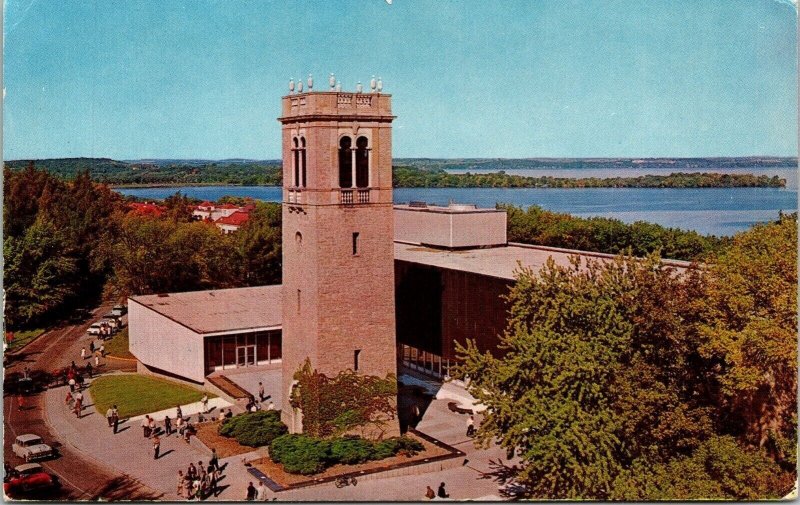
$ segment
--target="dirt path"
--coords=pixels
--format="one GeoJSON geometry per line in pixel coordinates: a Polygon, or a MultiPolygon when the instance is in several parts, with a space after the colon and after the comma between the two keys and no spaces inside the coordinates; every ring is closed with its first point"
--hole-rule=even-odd
{"type": "MultiPolygon", "coordinates": [[[[10,450],[15,437],[22,433],[34,433],[41,436],[59,451],[59,458],[42,462],[45,469],[59,476],[63,489],[45,499],[80,500],[145,500],[158,498],[161,494],[124,475],[116,473],[87,460],[77,451],[70,446],[69,441],[55,439],[44,419],[42,394],[25,397],[24,410],[17,410],[15,397],[4,397],[4,447],[7,461],[14,466],[22,463],[10,450]]],[[[89,343],[85,331],[92,322],[110,310],[112,304],[104,304],[94,310],[92,318],[80,324],[68,325],[55,329],[40,337],[12,357],[5,373],[23,370],[27,365],[33,370],[41,369],[48,371],[68,365],[79,356],[80,347],[89,343]]],[[[100,372],[111,369],[135,369],[135,364],[109,359],[106,364],[100,367],[100,372]]]]}

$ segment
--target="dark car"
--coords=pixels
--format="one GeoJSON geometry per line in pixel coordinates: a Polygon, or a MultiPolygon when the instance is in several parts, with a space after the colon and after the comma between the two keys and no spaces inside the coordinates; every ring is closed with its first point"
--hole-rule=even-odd
{"type": "Polygon", "coordinates": [[[13,395],[30,395],[38,393],[45,390],[52,382],[52,377],[50,373],[42,370],[32,370],[26,373],[18,372],[8,373],[5,377],[3,385],[3,390],[4,396],[13,395]]]}
{"type": "Polygon", "coordinates": [[[18,466],[11,470],[7,470],[4,479],[4,491],[7,496],[12,497],[21,497],[32,496],[39,492],[58,488],[60,484],[57,477],[45,471],[43,467],[37,463],[28,463],[18,466]]]}

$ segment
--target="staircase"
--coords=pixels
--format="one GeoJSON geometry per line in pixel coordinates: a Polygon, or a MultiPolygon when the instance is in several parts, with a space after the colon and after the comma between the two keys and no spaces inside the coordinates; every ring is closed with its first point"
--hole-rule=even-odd
{"type": "Polygon", "coordinates": [[[227,397],[233,403],[238,404],[249,399],[250,394],[226,376],[223,375],[207,376],[207,388],[223,397],[227,397]]]}

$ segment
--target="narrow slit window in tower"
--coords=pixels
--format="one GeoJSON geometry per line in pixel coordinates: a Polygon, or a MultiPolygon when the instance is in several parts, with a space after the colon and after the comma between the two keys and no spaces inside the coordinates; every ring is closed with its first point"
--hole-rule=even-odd
{"type": "Polygon", "coordinates": [[[354,232],[352,235],[352,253],[353,255],[357,255],[359,251],[358,252],[359,240],[359,232],[354,232]]]}

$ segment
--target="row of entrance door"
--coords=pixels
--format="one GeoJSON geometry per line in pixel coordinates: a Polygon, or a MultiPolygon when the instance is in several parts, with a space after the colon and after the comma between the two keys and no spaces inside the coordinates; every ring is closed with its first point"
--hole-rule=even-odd
{"type": "Polygon", "coordinates": [[[256,354],[256,346],[254,345],[236,346],[236,365],[239,367],[255,365],[257,361],[256,354]]]}

